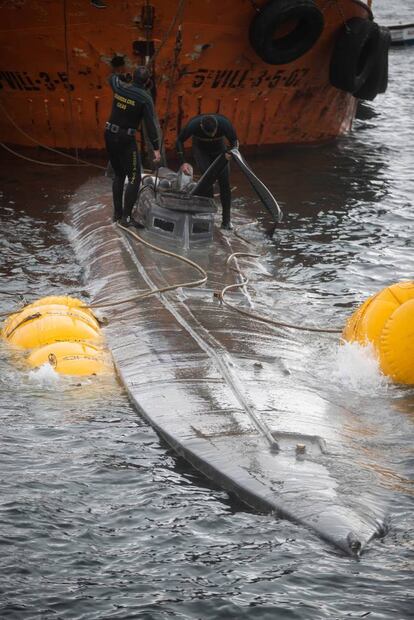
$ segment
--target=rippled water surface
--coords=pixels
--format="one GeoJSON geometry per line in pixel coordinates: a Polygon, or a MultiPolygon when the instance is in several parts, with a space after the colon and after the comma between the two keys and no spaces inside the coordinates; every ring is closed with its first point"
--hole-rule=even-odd
{"type": "MultiPolygon", "coordinates": [[[[311,619],[362,618],[404,620],[413,617],[413,536],[412,503],[414,390],[389,385],[371,364],[350,347],[339,351],[335,340],[325,337],[309,339],[304,349],[305,364],[297,370],[305,384],[323,384],[326,396],[360,414],[362,428],[376,429],[384,495],[390,496],[390,530],[384,538],[370,544],[360,560],[348,559],[301,526],[246,510],[175,457],[134,410],[116,379],[64,379],[44,370],[28,372],[13,352],[0,343],[1,438],[0,442],[0,618],[141,618],[145,619],[188,618],[311,619]]],[[[237,220],[246,221],[247,214],[260,223],[247,230],[250,238],[264,254],[266,267],[273,276],[262,293],[273,313],[291,321],[310,320],[326,325],[341,325],[354,307],[369,295],[396,281],[414,278],[414,176],[413,49],[391,50],[389,91],[365,108],[351,135],[333,144],[307,148],[284,148],[250,161],[261,178],[271,187],[285,211],[285,221],[272,240],[265,235],[267,223],[244,182],[235,172],[237,220]]],[[[88,298],[81,266],[68,237],[65,213],[79,186],[91,177],[101,180],[99,170],[40,166],[3,156],[1,171],[1,259],[0,312],[7,313],[15,307],[17,293],[30,300],[49,294],[68,294],[88,298]]],[[[388,4],[378,0],[377,19],[384,24],[413,19],[406,2],[388,4]]]]}

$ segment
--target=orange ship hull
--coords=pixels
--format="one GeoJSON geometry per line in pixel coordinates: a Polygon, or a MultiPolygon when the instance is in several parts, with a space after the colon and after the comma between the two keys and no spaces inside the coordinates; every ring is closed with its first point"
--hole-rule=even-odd
{"type": "Polygon", "coordinates": [[[30,146],[37,142],[55,148],[103,149],[103,126],[109,115],[113,95],[105,80],[111,70],[110,61],[115,55],[123,55],[128,69],[142,63],[145,50],[155,51],[154,63],[157,89],[156,106],[168,149],[172,147],[178,130],[193,115],[206,112],[218,112],[229,117],[235,125],[241,145],[265,145],[285,143],[310,143],[332,139],[347,132],[351,128],[357,102],[353,96],[331,86],[329,82],[329,65],[335,41],[345,21],[353,17],[368,18],[370,8],[359,0],[315,0],[324,17],[324,27],[320,37],[311,49],[295,61],[281,65],[265,64],[251,47],[248,34],[256,6],[263,6],[265,0],[152,0],[154,18],[150,31],[142,21],[142,8],[146,1],[106,0],[107,8],[98,10],[87,0],[4,0],[0,4],[1,36],[0,101],[0,142],[30,146]]]}

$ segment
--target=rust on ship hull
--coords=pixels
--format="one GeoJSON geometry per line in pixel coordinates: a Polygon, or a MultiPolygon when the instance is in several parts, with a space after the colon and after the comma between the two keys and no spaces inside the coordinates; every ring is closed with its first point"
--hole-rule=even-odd
{"type": "Polygon", "coordinates": [[[241,145],[265,145],[287,143],[311,143],[334,138],[350,130],[357,102],[352,95],[331,86],[329,82],[329,64],[336,38],[345,21],[353,17],[369,18],[369,6],[358,0],[315,0],[324,17],[323,31],[311,49],[294,61],[277,65],[268,64],[259,58],[249,42],[249,26],[258,8],[265,4],[264,0],[168,0],[107,1],[105,9],[97,10],[89,0],[4,0],[0,2],[1,34],[0,101],[1,105],[0,128],[1,142],[30,146],[37,143],[57,148],[103,149],[103,126],[108,117],[113,96],[105,80],[111,70],[111,58],[124,55],[128,70],[149,59],[153,61],[156,83],[156,105],[167,148],[172,148],[179,127],[195,114],[217,112],[228,116],[236,127],[241,145]]]}

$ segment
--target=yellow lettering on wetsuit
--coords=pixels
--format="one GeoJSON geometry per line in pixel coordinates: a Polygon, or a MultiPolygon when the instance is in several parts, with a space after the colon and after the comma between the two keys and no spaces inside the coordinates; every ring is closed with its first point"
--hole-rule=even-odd
{"type": "Polygon", "coordinates": [[[134,184],[136,182],[137,170],[137,155],[135,151],[134,151],[132,155],[132,173],[130,181],[131,184],[134,184]]]}
{"type": "Polygon", "coordinates": [[[131,106],[135,106],[135,101],[131,99],[127,98],[124,97],[116,93],[115,92],[114,97],[118,102],[122,102],[125,106],[122,106],[118,103],[117,102],[117,107],[121,107],[122,109],[126,109],[126,106],[126,105],[130,105],[131,106]]]}
{"type": "Polygon", "coordinates": [[[127,99],[126,98],[121,96],[116,93],[115,92],[114,98],[122,102],[126,103],[127,99]]]}

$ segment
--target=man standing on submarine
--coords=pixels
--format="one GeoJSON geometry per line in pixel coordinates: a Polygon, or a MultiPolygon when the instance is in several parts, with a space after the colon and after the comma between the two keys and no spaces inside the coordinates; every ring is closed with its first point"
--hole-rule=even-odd
{"type": "MultiPolygon", "coordinates": [[[[192,118],[180,132],[176,141],[176,149],[182,165],[181,170],[188,175],[192,172],[189,164],[185,162],[184,153],[184,143],[188,138],[192,137],[192,149],[193,155],[200,172],[204,173],[221,153],[226,153],[226,159],[230,160],[231,156],[227,151],[232,148],[238,148],[239,144],[235,130],[229,119],[219,114],[202,114],[192,118]],[[226,146],[225,138],[229,142],[226,146]]],[[[218,178],[222,208],[222,220],[221,229],[231,230],[231,192],[229,170],[229,162],[220,174],[218,178]]],[[[209,192],[209,196],[213,197],[213,184],[209,192]]]]}
{"type": "Polygon", "coordinates": [[[159,163],[161,159],[159,139],[153,102],[150,94],[147,89],[151,79],[150,71],[144,66],[137,67],[133,73],[131,82],[127,82],[122,76],[122,66],[113,66],[114,72],[108,80],[113,91],[113,104],[109,119],[105,126],[105,144],[114,173],[113,186],[113,205],[114,209],[113,222],[119,222],[125,227],[134,226],[143,228],[144,226],[130,217],[136,201],[141,181],[141,160],[135,134],[142,121],[145,123],[147,132],[154,151],[154,162],[159,163]],[[124,191],[125,178],[128,177],[128,183],[124,191]]]}

